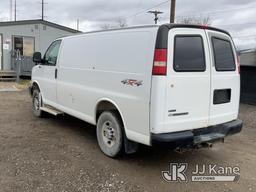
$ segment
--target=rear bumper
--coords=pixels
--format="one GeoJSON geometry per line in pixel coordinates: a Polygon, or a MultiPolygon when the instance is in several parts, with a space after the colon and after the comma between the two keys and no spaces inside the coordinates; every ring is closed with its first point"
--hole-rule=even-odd
{"type": "Polygon", "coordinates": [[[184,131],[171,133],[157,134],[153,134],[151,135],[152,145],[160,144],[164,144],[167,145],[172,148],[185,147],[189,147],[202,144],[210,142],[209,143],[224,139],[226,136],[235,134],[241,132],[243,124],[242,120],[237,119],[233,121],[226,123],[199,129],[184,131]]]}

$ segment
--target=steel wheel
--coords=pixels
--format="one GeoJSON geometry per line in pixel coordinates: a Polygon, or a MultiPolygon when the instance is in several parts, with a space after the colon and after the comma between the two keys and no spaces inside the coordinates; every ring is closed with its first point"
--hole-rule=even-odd
{"type": "Polygon", "coordinates": [[[42,112],[40,108],[42,104],[42,103],[40,91],[37,89],[36,88],[33,92],[32,101],[32,108],[34,115],[38,117],[42,117],[43,115],[43,110],[42,112]]]}
{"type": "Polygon", "coordinates": [[[110,121],[106,121],[103,125],[102,131],[102,135],[104,143],[110,147],[111,147],[115,144],[116,140],[116,131],[111,122],[110,121]]]}
{"type": "Polygon", "coordinates": [[[103,112],[100,116],[97,123],[97,137],[99,146],[103,153],[107,155],[107,156],[114,157],[118,156],[121,152],[123,143],[123,139],[122,124],[120,120],[119,119],[118,115],[112,112],[103,112]]]}

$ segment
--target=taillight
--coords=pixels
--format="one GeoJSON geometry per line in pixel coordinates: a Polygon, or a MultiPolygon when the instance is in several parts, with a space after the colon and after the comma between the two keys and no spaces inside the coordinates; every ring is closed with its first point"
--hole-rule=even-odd
{"type": "Polygon", "coordinates": [[[200,28],[203,29],[209,29],[209,26],[207,25],[201,25],[200,28]]]}
{"type": "Polygon", "coordinates": [[[237,64],[238,72],[240,75],[240,57],[241,56],[237,55],[237,64]]]}
{"type": "Polygon", "coordinates": [[[164,75],[162,76],[166,75],[167,69],[167,49],[155,49],[154,61],[152,74],[155,75],[164,75]]]}

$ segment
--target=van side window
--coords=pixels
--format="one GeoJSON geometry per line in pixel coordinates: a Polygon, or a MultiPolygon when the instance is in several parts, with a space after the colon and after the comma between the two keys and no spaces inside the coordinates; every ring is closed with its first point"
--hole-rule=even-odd
{"type": "Polygon", "coordinates": [[[48,49],[45,54],[44,59],[44,64],[46,65],[50,65],[55,66],[57,61],[59,50],[61,42],[62,41],[58,40],[54,42],[53,42],[48,49]]]}
{"type": "Polygon", "coordinates": [[[234,56],[232,46],[229,40],[226,40],[215,37],[212,37],[213,50],[214,52],[215,67],[217,71],[235,71],[236,69],[234,56]]]}
{"type": "Polygon", "coordinates": [[[174,70],[177,72],[202,72],[206,70],[205,59],[205,55],[204,50],[203,41],[202,37],[198,35],[199,36],[183,36],[177,35],[179,36],[175,36],[174,55],[174,70]]]}

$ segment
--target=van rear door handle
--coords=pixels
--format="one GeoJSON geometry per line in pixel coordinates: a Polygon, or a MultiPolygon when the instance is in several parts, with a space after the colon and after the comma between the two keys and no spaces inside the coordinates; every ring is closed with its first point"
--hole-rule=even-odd
{"type": "Polygon", "coordinates": [[[55,72],[55,79],[57,79],[57,73],[58,71],[56,67],[55,72]]]}

